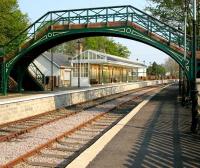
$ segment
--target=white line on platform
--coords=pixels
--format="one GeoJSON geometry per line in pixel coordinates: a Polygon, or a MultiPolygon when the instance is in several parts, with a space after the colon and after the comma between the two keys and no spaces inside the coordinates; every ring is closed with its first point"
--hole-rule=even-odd
{"type": "Polygon", "coordinates": [[[142,107],[146,104],[159,92],[163,89],[169,86],[170,85],[168,85],[159,90],[158,92],[148,97],[138,105],[127,115],[122,119],[113,127],[101,137],[92,145],[82,153],[65,168],[86,168],[89,164],[103,149],[112,139],[132,118],[139,112],[142,107]]]}

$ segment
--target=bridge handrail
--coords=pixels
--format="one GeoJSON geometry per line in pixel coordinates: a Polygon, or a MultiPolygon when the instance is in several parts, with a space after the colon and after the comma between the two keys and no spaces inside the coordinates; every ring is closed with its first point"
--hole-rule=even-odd
{"type": "Polygon", "coordinates": [[[33,61],[29,66],[29,71],[38,82],[43,86],[44,84],[45,76],[41,71],[35,64],[33,61]]]}
{"type": "MultiPolygon", "coordinates": [[[[44,28],[47,23],[48,23],[50,27],[52,25],[59,21],[59,19],[61,19],[63,15],[68,14],[68,18],[68,22],[71,23],[70,20],[73,18],[79,19],[79,23],[81,21],[80,19],[84,17],[87,17],[87,23],[85,24],[89,23],[88,21],[90,20],[89,17],[95,16],[96,18],[102,16],[99,14],[103,11],[107,13],[105,13],[101,14],[106,17],[105,21],[109,22],[109,18],[113,17],[114,16],[127,18],[127,22],[131,13],[133,19],[134,14],[138,13],[138,11],[141,15],[137,14],[140,18],[140,22],[141,21],[142,14],[144,16],[147,17],[142,19],[150,19],[150,22],[156,24],[160,28],[162,24],[165,29],[167,33],[170,33],[177,36],[177,40],[183,38],[183,32],[158,20],[158,19],[134,7],[130,5],[126,5],[128,6],[121,6],[103,7],[93,8],[75,9],[71,10],[53,11],[48,12],[38,19],[27,28],[20,33],[14,38],[10,41],[4,45],[5,50],[4,48],[5,53],[9,53],[12,49],[16,49],[15,50],[20,48],[20,44],[23,44],[24,41],[25,43],[27,39],[30,39],[36,36],[36,33],[40,32],[41,29],[44,28]],[[88,15],[89,11],[95,13],[95,15],[88,15]],[[113,11],[115,13],[110,14],[109,15],[109,10],[113,11]],[[80,16],[85,12],[86,12],[86,16],[80,16]],[[76,16],[70,16],[73,12],[76,16]],[[127,12],[123,13],[122,12],[120,12],[125,10],[127,12]],[[75,13],[79,11],[82,13],[75,13]],[[125,15],[124,17],[120,16],[121,15],[125,15]],[[96,11],[95,10],[101,10],[99,11],[94,12],[96,11]],[[54,16],[58,16],[55,18],[54,20],[54,16]]],[[[188,44],[191,44],[190,41],[191,36],[188,36],[188,44]]],[[[160,35],[158,31],[153,33],[160,35]]],[[[161,32],[161,34],[164,33],[165,32],[161,32]]],[[[67,17],[63,17],[66,19],[67,17]]],[[[183,45],[183,41],[182,39],[182,43],[183,45]]],[[[166,36],[163,37],[166,38],[166,36]]]]}

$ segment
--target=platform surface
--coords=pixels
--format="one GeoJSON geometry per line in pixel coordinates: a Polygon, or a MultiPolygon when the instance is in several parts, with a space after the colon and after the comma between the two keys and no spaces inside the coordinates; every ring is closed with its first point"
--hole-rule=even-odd
{"type": "Polygon", "coordinates": [[[186,108],[181,106],[177,99],[178,93],[178,87],[174,85],[165,89],[158,94],[137,113],[125,126],[105,147],[88,166],[87,168],[124,168],[157,167],[175,167],[180,168],[184,167],[195,168],[200,167],[200,135],[191,135],[190,130],[191,111],[190,108],[186,108]]]}
{"type": "MultiPolygon", "coordinates": [[[[101,85],[94,85],[90,87],[79,87],[81,88],[75,87],[57,88],[54,89],[54,91],[46,90],[48,91],[27,91],[20,93],[10,93],[7,95],[6,96],[0,95],[0,104],[6,103],[10,101],[15,101],[27,99],[34,98],[47,97],[62,94],[66,94],[71,93],[84,91],[91,90],[99,89],[100,88],[113,87],[121,85],[128,85],[133,83],[133,82],[125,83],[125,82],[123,83],[112,83],[101,85]]],[[[136,81],[135,83],[140,83],[144,81],[136,81]]]]}

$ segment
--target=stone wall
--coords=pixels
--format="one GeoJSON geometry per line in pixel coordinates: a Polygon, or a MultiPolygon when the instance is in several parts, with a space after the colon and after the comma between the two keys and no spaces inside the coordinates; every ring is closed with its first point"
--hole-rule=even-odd
{"type": "Polygon", "coordinates": [[[83,89],[77,90],[73,90],[63,91],[52,93],[42,94],[27,96],[20,97],[16,98],[12,98],[0,101],[0,124],[17,120],[21,119],[53,110],[64,107],[83,102],[95,99],[101,97],[117,93],[134,89],[163,83],[168,83],[172,81],[170,80],[165,80],[163,81],[145,81],[130,83],[125,83],[107,86],[102,86],[83,89]]]}

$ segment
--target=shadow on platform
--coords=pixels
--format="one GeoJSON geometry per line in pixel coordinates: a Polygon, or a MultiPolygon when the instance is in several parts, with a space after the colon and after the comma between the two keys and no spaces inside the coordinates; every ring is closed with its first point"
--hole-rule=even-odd
{"type": "MultiPolygon", "coordinates": [[[[170,92],[167,97],[164,97],[160,94],[153,98],[151,102],[161,101],[162,99],[166,100],[156,108],[154,113],[147,115],[148,109],[151,109],[150,105],[135,116],[133,124],[128,125],[125,127],[133,127],[140,130],[140,134],[137,136],[136,141],[133,145],[123,166],[129,168],[136,167],[134,168],[143,167],[175,167],[179,168],[186,167],[192,168],[196,167],[200,167],[200,136],[196,135],[189,134],[190,122],[189,123],[190,116],[189,109],[184,109],[181,105],[176,102],[174,95],[174,91],[177,92],[172,86],[170,92]]],[[[162,92],[169,92],[168,88],[162,92]]],[[[154,106],[151,107],[154,108],[154,106]]]]}

